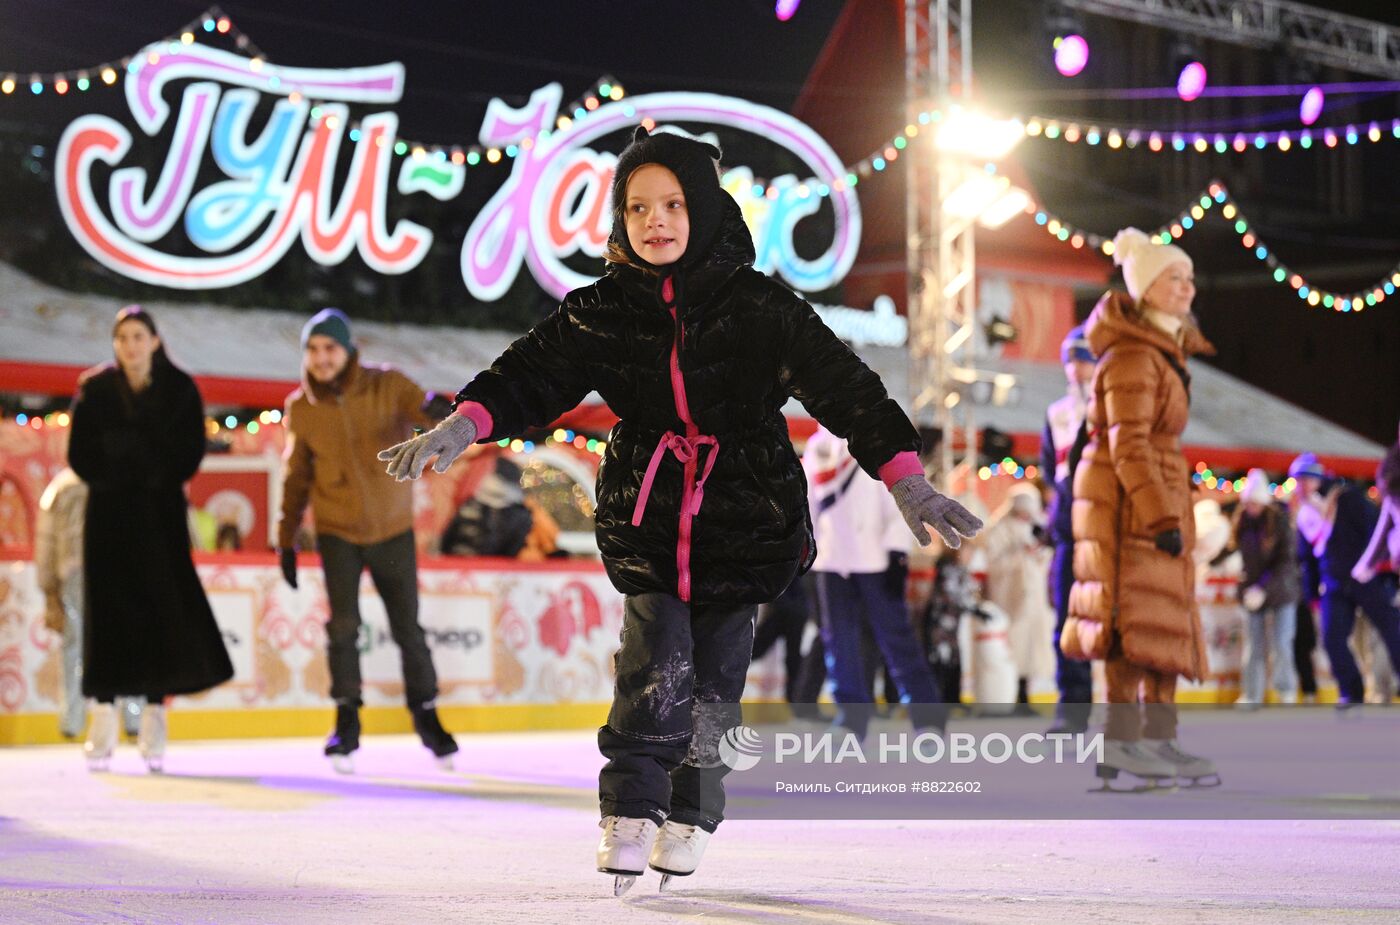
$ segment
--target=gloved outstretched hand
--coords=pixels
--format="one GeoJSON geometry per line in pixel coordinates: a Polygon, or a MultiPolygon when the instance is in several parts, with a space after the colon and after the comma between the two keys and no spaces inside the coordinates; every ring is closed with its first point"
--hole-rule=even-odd
{"type": "Polygon", "coordinates": [[[910,530],[922,546],[932,541],[924,525],[931,525],[949,548],[959,548],[963,537],[972,538],[983,528],[983,522],[954,500],[936,491],[922,475],[909,475],[896,481],[891,489],[891,493],[910,530]]]}
{"type": "Polygon", "coordinates": [[[453,413],[432,430],[381,451],[376,458],[389,463],[385,470],[398,481],[419,478],[430,461],[435,457],[434,471],[444,473],[454,460],[476,440],[477,428],[473,421],[462,414],[453,413]]]}
{"type": "Polygon", "coordinates": [[[1183,539],[1180,529],[1174,528],[1157,533],[1154,538],[1154,544],[1157,549],[1173,557],[1181,556],[1184,548],[1183,539]]]}
{"type": "Polygon", "coordinates": [[[296,549],[289,547],[283,547],[278,549],[280,567],[285,581],[293,590],[298,589],[296,549]]]}

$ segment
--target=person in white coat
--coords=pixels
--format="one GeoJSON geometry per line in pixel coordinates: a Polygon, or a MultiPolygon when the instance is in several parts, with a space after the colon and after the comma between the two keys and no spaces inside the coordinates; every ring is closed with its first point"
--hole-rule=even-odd
{"type": "Polygon", "coordinates": [[[1033,484],[1021,483],[1015,485],[980,541],[987,558],[986,599],[1004,610],[1010,618],[1009,641],[1018,677],[1017,704],[1028,704],[1029,683],[1032,678],[1051,678],[1055,672],[1053,637],[1055,615],[1046,594],[1052,552],[1044,543],[1045,530],[1043,506],[1039,492],[1033,484]]]}
{"type": "Polygon", "coordinates": [[[813,567],[827,667],[838,709],[836,724],[864,738],[872,712],[867,671],[862,659],[862,626],[868,627],[888,667],[902,703],[909,704],[910,719],[916,729],[942,733],[945,717],[930,667],[920,651],[909,616],[905,595],[911,537],[887,489],[860,468],[844,441],[822,428],[809,439],[803,459],[817,551],[813,567]]]}

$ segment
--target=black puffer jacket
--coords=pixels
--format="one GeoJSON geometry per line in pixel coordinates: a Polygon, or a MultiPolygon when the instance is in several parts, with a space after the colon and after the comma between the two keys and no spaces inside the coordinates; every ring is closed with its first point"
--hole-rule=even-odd
{"type": "Polygon", "coordinates": [[[759,603],[774,600],[815,556],[807,507],[805,481],[780,409],[792,395],[835,435],[848,438],[853,455],[871,476],[898,452],[919,449],[918,433],[875,375],[794,292],[752,269],[754,246],[735,202],[725,195],[724,217],[710,256],[678,280],[679,326],[659,299],[655,276],[615,263],[598,283],[570,292],[560,306],[457,394],[458,401],[478,401],[493,415],[492,441],[550,424],[595,389],[621,419],[611,433],[597,481],[596,527],[599,547],[611,581],[623,594],[665,592],[695,603],[759,603]],[[680,462],[689,449],[657,448],[667,433],[687,436],[673,387],[673,347],[694,434],[713,436],[718,448],[703,444],[691,465],[680,462]],[[694,486],[710,465],[694,517],[681,511],[688,469],[694,486]],[[635,510],[650,463],[661,454],[640,525],[633,526],[635,510]]]}

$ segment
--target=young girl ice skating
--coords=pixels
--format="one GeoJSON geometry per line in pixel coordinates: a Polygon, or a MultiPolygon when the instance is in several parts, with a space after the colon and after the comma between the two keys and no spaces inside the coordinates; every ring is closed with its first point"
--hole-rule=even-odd
{"type": "Polygon", "coordinates": [[[885,481],[916,538],[928,543],[927,523],[952,547],[981,528],[980,520],[930,487],[915,456],[920,436],[874,374],[822,323],[807,302],[753,269],[754,247],[737,204],[718,184],[717,148],[676,134],[639,129],[618,162],[612,188],[614,221],[605,278],[568,294],[561,305],[458,393],[457,412],[434,430],[382,452],[391,476],[416,479],[433,458],[440,473],[474,441],[511,437],[552,422],[596,389],[618,416],[597,476],[596,534],[609,579],[626,597],[613,705],[597,739],[607,762],[599,778],[603,835],[597,854],[598,870],[616,875],[619,893],[649,864],[667,876],[691,874],[723,815],[724,799],[717,745],[722,732],[738,723],[757,605],[775,599],[814,559],[804,477],[780,409],[794,395],[831,432],[847,439],[863,469],[885,481]]]}

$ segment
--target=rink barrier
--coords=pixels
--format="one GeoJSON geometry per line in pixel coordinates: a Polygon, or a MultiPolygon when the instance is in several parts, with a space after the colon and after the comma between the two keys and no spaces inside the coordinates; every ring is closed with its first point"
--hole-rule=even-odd
{"type": "MultiPolygon", "coordinates": [[[[521,563],[507,561],[428,558],[420,566],[421,615],[439,674],[438,704],[448,728],[465,732],[595,728],[603,723],[612,694],[612,661],[621,627],[623,601],[597,562],[521,563]]],[[[325,735],[332,709],[324,650],[324,625],[328,610],[317,556],[299,556],[299,592],[284,586],[275,555],[266,553],[196,554],[199,573],[224,634],[236,672],[232,681],[196,697],[175,698],[171,711],[171,734],[177,739],[325,735]]],[[[0,548],[0,745],[60,743],[56,717],[60,671],[58,639],[43,627],[43,604],[27,549],[0,548]]],[[[1198,589],[1211,668],[1207,681],[1179,685],[1178,703],[1227,705],[1236,698],[1243,629],[1231,579],[1210,577],[1198,589]]],[[[409,733],[397,652],[390,642],[383,606],[365,576],[360,605],[367,629],[361,639],[367,733],[409,733]]],[[[751,667],[745,703],[778,703],[783,693],[781,654],[776,648],[751,667]]],[[[1055,702],[1053,679],[1033,679],[1030,701],[1043,706],[1055,702]]],[[[1320,702],[1333,702],[1337,696],[1318,651],[1320,702]]]]}

